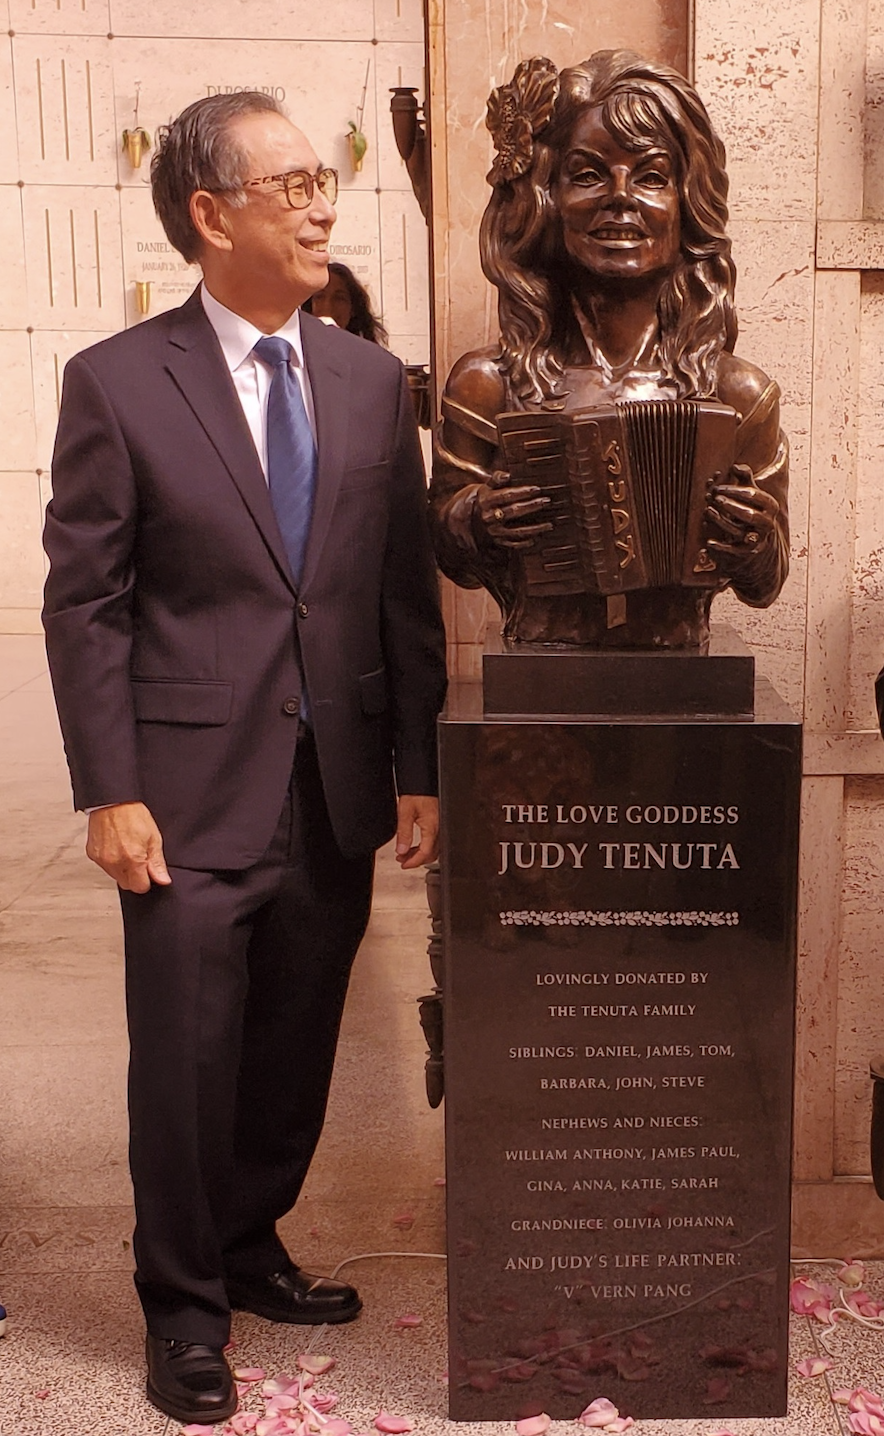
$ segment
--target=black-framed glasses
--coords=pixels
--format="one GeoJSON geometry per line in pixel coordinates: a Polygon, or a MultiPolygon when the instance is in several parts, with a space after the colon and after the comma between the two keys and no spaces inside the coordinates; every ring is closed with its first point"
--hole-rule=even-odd
{"type": "Polygon", "coordinates": [[[304,209],[312,203],[315,185],[332,206],[336,203],[338,192],[338,170],[327,167],[319,170],[315,175],[303,170],[294,170],[280,174],[252,179],[243,183],[243,188],[272,184],[284,192],[288,205],[294,209],[304,209]]]}

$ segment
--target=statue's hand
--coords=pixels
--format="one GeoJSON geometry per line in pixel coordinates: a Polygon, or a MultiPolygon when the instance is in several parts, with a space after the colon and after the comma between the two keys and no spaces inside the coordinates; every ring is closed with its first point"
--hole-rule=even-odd
{"type": "Polygon", "coordinates": [[[478,536],[508,549],[530,549],[539,535],[553,530],[552,522],[526,522],[549,506],[550,500],[537,486],[511,486],[509,473],[497,470],[493,473],[489,483],[478,486],[473,512],[473,523],[478,536]]]}
{"type": "Polygon", "coordinates": [[[723,560],[722,568],[739,569],[770,548],[775,536],[779,505],[772,495],[756,486],[751,469],[746,465],[734,465],[728,476],[731,482],[713,484],[705,513],[706,519],[718,535],[708,538],[708,546],[723,560]]]}

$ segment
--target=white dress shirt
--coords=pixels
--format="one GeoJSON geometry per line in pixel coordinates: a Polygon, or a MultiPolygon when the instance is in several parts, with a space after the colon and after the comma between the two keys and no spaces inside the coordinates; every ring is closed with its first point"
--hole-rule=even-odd
{"type": "MultiPolygon", "coordinates": [[[[207,317],[217,336],[228,366],[266,478],[267,474],[267,458],[266,419],[272,367],[253,353],[255,344],[265,335],[252,324],[223,305],[210,294],[203,282],[200,290],[201,300],[207,317]]],[[[300,310],[296,311],[272,337],[284,338],[292,347],[291,365],[301,389],[309,422],[316,440],[316,427],[312,394],[304,360],[300,323],[300,310]]]]}

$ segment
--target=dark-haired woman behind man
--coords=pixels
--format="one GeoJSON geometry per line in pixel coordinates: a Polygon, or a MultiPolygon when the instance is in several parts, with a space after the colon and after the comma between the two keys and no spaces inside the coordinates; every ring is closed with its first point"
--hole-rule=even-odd
{"type": "Polygon", "coordinates": [[[340,328],[386,347],[388,339],[386,328],[371,310],[368,292],[346,265],[335,261],[328,263],[329,279],[325,288],[315,295],[301,307],[320,318],[330,318],[340,328]]]}

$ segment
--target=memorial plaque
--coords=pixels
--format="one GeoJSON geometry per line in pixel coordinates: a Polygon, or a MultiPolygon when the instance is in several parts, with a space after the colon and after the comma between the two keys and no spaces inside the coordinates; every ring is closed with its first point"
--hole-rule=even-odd
{"type": "Polygon", "coordinates": [[[800,759],[800,725],[768,685],[759,680],[754,719],[494,719],[483,715],[480,684],[454,684],[441,728],[446,944],[445,1036],[450,1308],[450,1416],[457,1420],[510,1420],[542,1411],[569,1419],[602,1394],[639,1419],[767,1417],[786,1412],[795,927],[800,759]]]}

